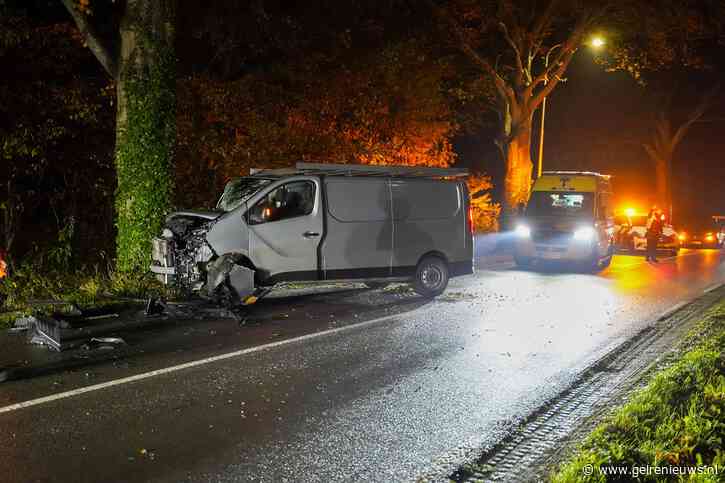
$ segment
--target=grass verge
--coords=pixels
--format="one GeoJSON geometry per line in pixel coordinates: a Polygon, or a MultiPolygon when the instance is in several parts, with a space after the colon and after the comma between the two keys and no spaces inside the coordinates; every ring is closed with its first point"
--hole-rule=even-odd
{"type": "Polygon", "coordinates": [[[570,460],[561,466],[550,478],[554,483],[592,481],[725,481],[725,452],[723,443],[725,438],[725,300],[706,312],[703,320],[683,344],[684,355],[666,369],[655,375],[647,386],[633,395],[630,401],[609,416],[590,434],[570,460]]]}
{"type": "Polygon", "coordinates": [[[112,271],[104,273],[100,271],[85,268],[77,270],[59,270],[43,271],[31,266],[22,266],[13,271],[11,275],[0,280],[0,329],[11,327],[18,317],[38,313],[64,312],[75,307],[82,309],[101,308],[120,308],[128,305],[128,298],[145,298],[152,295],[167,295],[165,288],[151,276],[121,273],[112,271]]]}

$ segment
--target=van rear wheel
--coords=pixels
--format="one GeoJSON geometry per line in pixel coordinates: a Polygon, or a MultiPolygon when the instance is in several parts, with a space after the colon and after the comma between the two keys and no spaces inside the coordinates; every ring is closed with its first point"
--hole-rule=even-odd
{"type": "Polygon", "coordinates": [[[422,259],[417,265],[413,285],[414,290],[420,295],[424,297],[434,297],[441,294],[445,289],[449,280],[449,271],[446,262],[439,257],[429,256],[422,259]]]}

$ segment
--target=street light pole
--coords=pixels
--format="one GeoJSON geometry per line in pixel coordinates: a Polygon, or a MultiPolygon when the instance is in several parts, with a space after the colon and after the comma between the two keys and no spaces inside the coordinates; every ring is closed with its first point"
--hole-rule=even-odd
{"type": "MultiPolygon", "coordinates": [[[[537,174],[537,178],[542,177],[543,167],[544,134],[547,96],[544,96],[541,107],[540,132],[539,138],[538,161],[537,174]]],[[[561,43],[553,46],[549,49],[545,57],[545,71],[548,70],[549,62],[549,57],[552,51],[562,45],[561,43]]],[[[548,76],[544,78],[544,86],[548,85],[548,76]]]]}
{"type": "MultiPolygon", "coordinates": [[[[543,167],[544,133],[547,97],[545,96],[542,101],[541,110],[540,130],[539,139],[538,157],[537,178],[542,177],[543,167]]],[[[597,36],[592,38],[590,44],[592,48],[597,49],[601,48],[605,43],[602,37],[597,36]]],[[[551,47],[548,51],[545,57],[545,72],[548,70],[550,54],[557,48],[562,47],[562,42],[551,47]]],[[[548,77],[544,77],[544,86],[548,85],[548,77]]]]}
{"type": "MultiPolygon", "coordinates": [[[[538,155],[538,159],[537,178],[542,177],[543,163],[544,134],[544,127],[546,111],[546,104],[548,98],[544,97],[541,107],[540,131],[539,140],[538,155]]],[[[546,79],[543,84],[546,85],[546,79]]]]}

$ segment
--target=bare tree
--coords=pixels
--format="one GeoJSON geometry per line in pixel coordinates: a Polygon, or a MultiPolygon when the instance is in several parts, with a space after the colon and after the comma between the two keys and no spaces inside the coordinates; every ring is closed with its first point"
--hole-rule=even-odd
{"type": "Polygon", "coordinates": [[[715,87],[704,94],[700,101],[687,115],[682,123],[675,127],[668,115],[669,102],[665,103],[665,107],[657,113],[653,132],[649,141],[642,145],[654,164],[655,170],[656,189],[658,202],[667,208],[671,218],[672,212],[672,165],[675,152],[678,146],[693,124],[702,119],[719,89],[715,87]]]}
{"type": "Polygon", "coordinates": [[[575,52],[583,44],[598,18],[604,13],[605,6],[588,7],[578,2],[551,0],[546,2],[502,0],[497,2],[485,1],[453,1],[442,4],[427,0],[430,5],[457,46],[495,86],[499,131],[496,143],[505,162],[504,207],[509,212],[520,203],[528,200],[532,177],[531,140],[533,114],[562,80],[575,52]]]}

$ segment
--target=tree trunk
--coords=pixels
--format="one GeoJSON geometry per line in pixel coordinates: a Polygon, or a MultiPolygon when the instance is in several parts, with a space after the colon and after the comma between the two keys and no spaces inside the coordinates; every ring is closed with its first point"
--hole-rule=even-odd
{"type": "Polygon", "coordinates": [[[528,114],[520,114],[513,112],[509,123],[504,123],[505,126],[509,126],[510,133],[505,139],[502,146],[502,152],[505,162],[504,195],[503,203],[504,207],[504,217],[508,218],[517,212],[518,206],[522,203],[526,204],[529,197],[532,180],[533,164],[531,158],[531,144],[532,116],[528,114]]]}
{"type": "Polygon", "coordinates": [[[669,169],[670,161],[666,156],[662,156],[655,160],[655,173],[656,195],[657,196],[656,203],[663,209],[669,209],[669,169]]]}
{"type": "Polygon", "coordinates": [[[150,257],[151,238],[160,232],[165,217],[171,206],[173,191],[173,162],[176,131],[176,97],[174,44],[175,4],[174,0],[127,0],[120,28],[121,47],[117,79],[116,163],[118,184],[116,193],[118,269],[122,271],[146,271],[150,257]]]}

